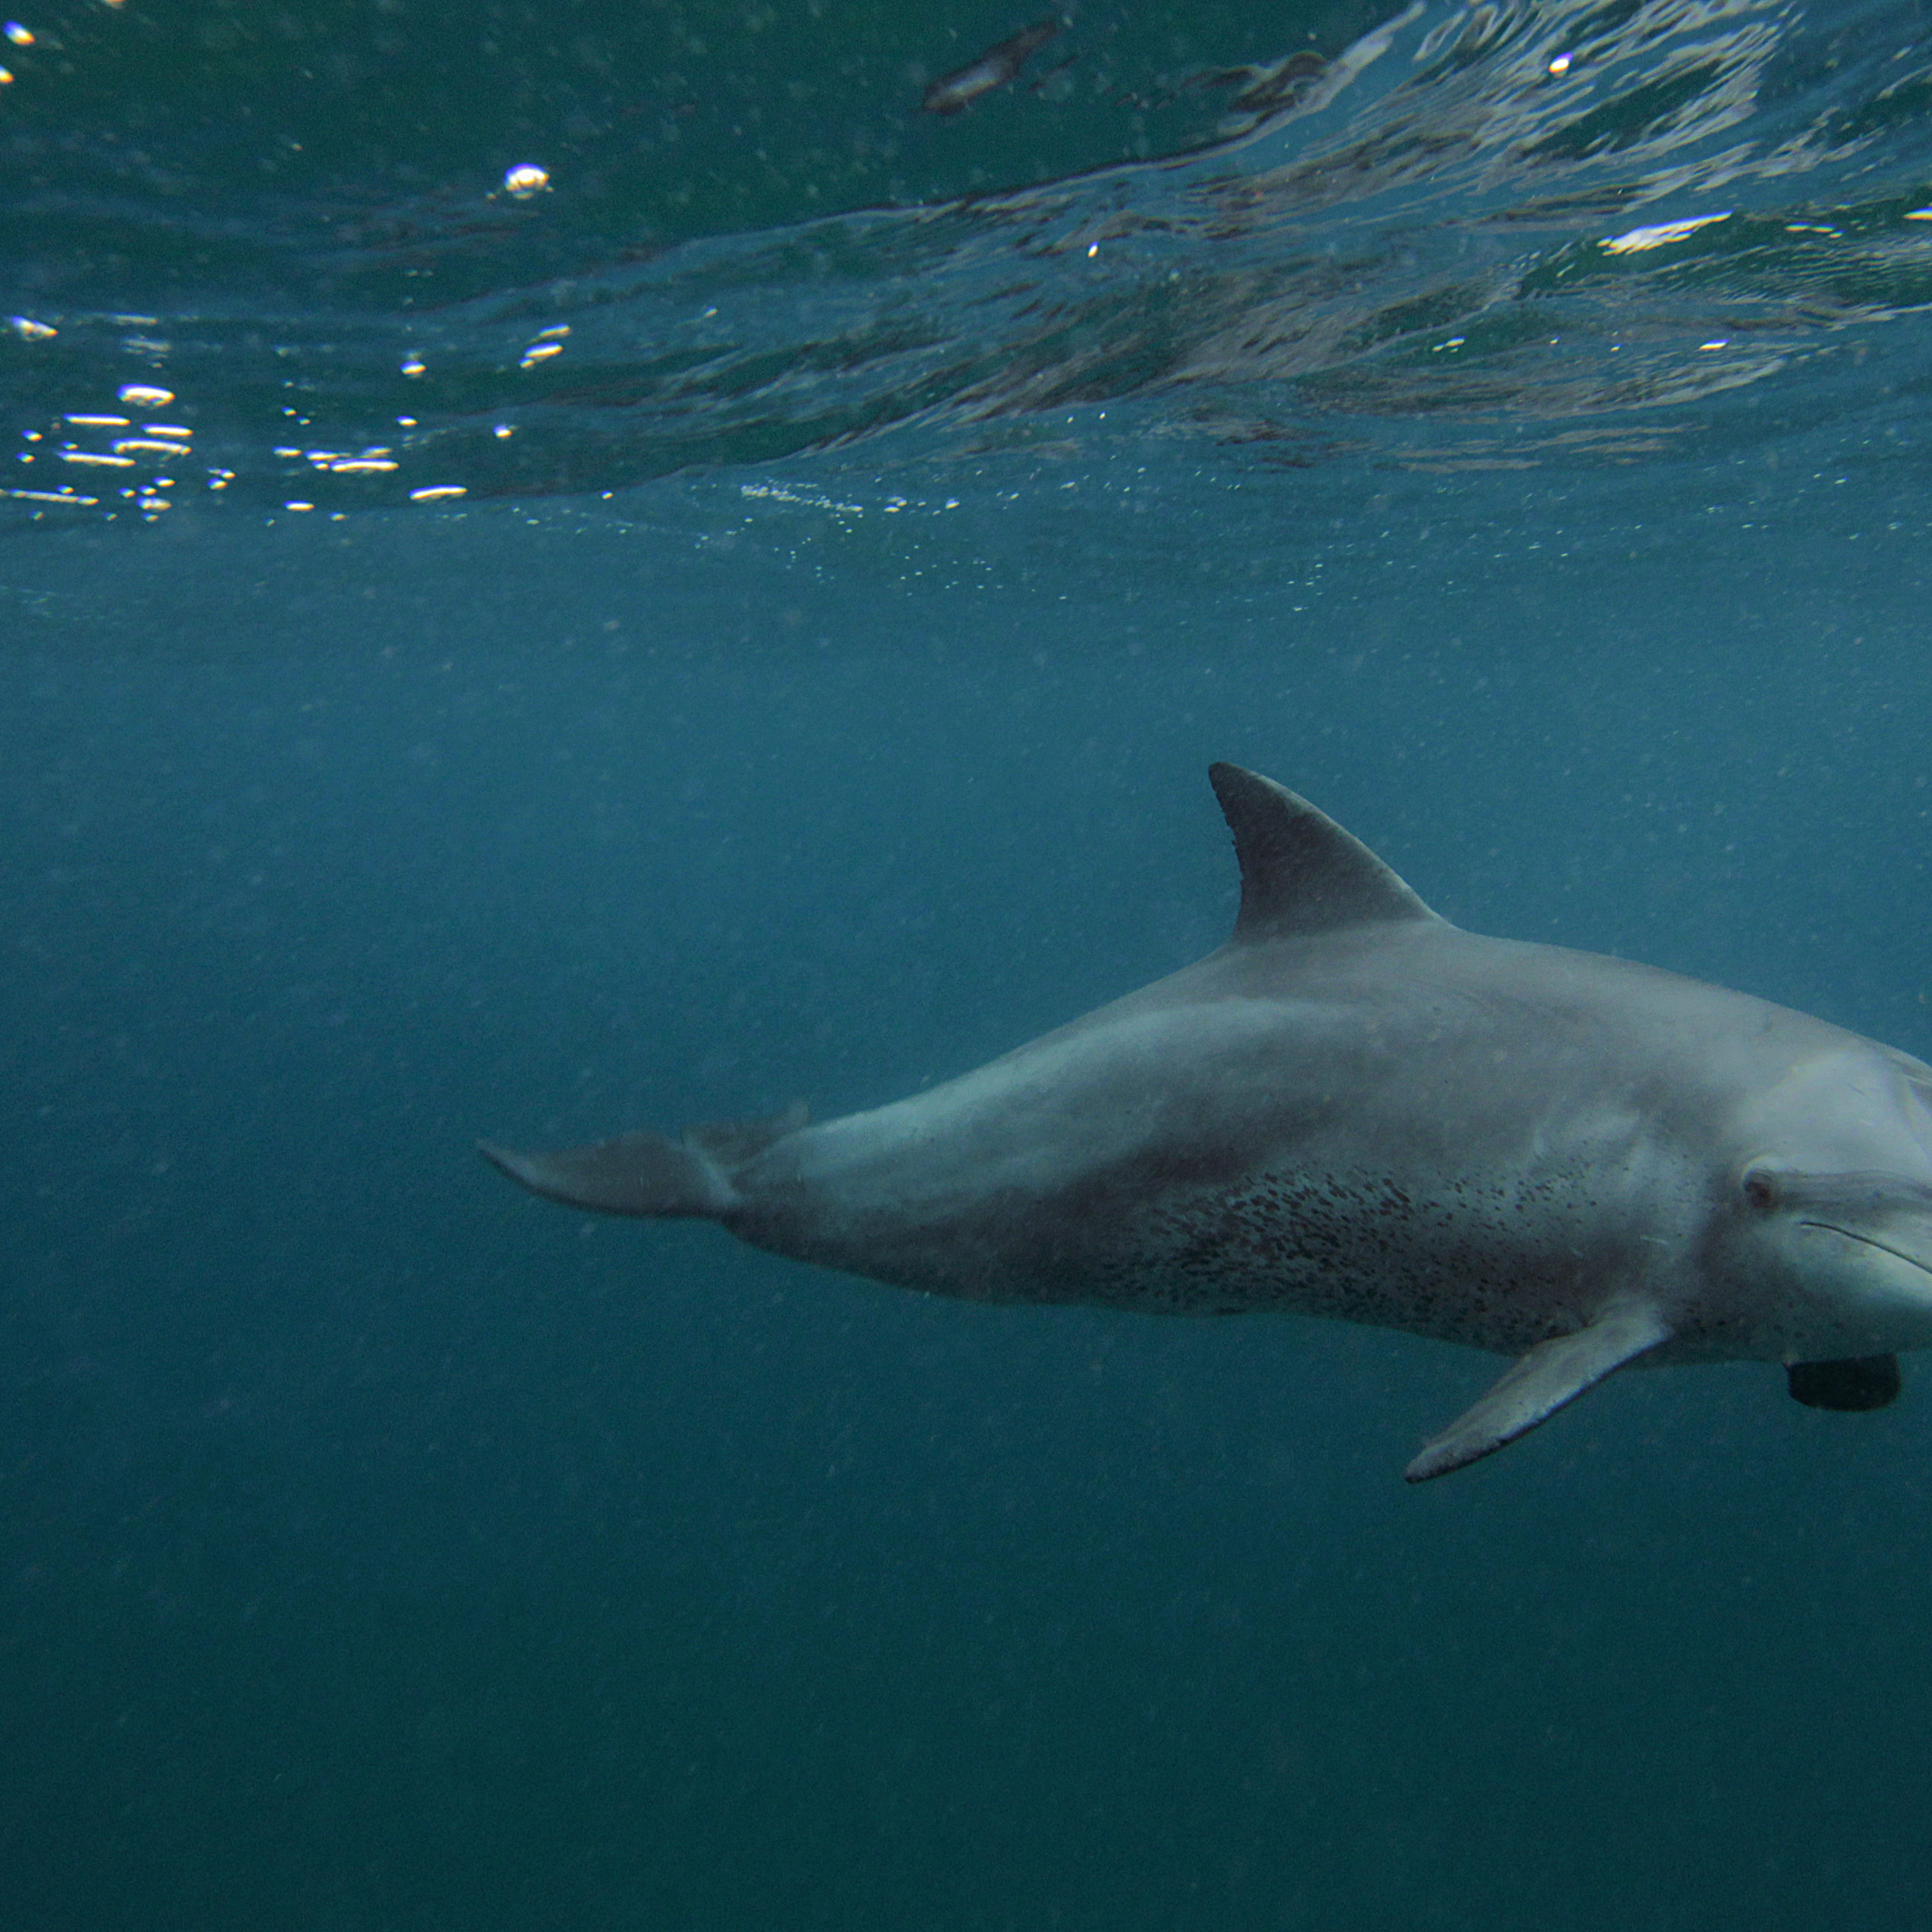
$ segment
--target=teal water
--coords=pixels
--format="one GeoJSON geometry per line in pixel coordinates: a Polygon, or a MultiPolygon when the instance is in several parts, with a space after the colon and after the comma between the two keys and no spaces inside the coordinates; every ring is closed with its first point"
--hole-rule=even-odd
{"type": "Polygon", "coordinates": [[[0,1302],[0,1923],[30,1932],[921,1927],[921,1932],[1920,1927],[1932,1915],[1921,1634],[1932,1608],[1924,1372],[1882,1414],[1808,1411],[1752,1365],[1620,1377],[1494,1461],[1411,1492],[1402,1464],[1495,1375],[1488,1357],[1290,1317],[1193,1323],[930,1301],[754,1254],[706,1226],[592,1222],[519,1196],[475,1158],[475,1137],[563,1143],[640,1124],[877,1103],[968,1067],[1217,944],[1236,885],[1204,766],[1232,757],[1314,797],[1461,923],[1652,960],[1928,1052],[1927,759],[1932,24],[1916,5],[1089,9],[956,118],[921,113],[923,90],[1037,17],[975,8],[128,5],[21,12],[0,114],[12,172],[0,277],[0,421],[11,448],[0,561],[0,1124],[8,1236],[0,1302]]]}

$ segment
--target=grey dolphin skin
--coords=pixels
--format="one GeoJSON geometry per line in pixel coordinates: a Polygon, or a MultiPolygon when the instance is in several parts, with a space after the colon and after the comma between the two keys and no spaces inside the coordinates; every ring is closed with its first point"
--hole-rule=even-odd
{"type": "Polygon", "coordinates": [[[1077,1302],[1181,1315],[1280,1309],[1388,1327],[1517,1357],[1491,1391],[1414,1457],[1411,1482],[1448,1473],[1503,1447],[1623,1365],[1750,1359],[1786,1365],[1791,1394],[1824,1409],[1877,1408],[1899,1392],[1898,1351],[1932,1345],[1932,1069],[1902,1053],[1765,1001],[1618,959],[1468,933],[1435,914],[1389,867],[1309,803],[1255,773],[1222,763],[1211,771],[1241,867],[1241,909],[1230,941],[1204,960],[913,1099],[813,1125],[804,1115],[694,1128],[677,1141],[649,1132],[557,1153],[483,1152],[513,1179],[551,1200],[622,1215],[712,1218],[752,1245],[911,1289],[981,1300],[1077,1302]]]}

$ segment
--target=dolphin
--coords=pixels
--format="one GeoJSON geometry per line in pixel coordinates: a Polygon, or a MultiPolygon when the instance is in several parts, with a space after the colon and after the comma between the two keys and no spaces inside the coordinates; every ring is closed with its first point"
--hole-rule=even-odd
{"type": "Polygon", "coordinates": [[[1498,1382],[1408,1463],[1412,1482],[1457,1470],[1509,1444],[1622,1366],[1747,1359],[1784,1364],[1796,1400],[1836,1410],[1883,1407],[1899,1393],[1899,1352],[1932,1345],[1932,1067],[1903,1053],[1765,1000],[1621,959],[1468,933],[1434,913],[1391,868],[1309,803],[1259,775],[1222,762],[1209,775],[1233,837],[1242,889],[1232,936],[1207,958],[914,1098],[813,1124],[801,1106],[772,1120],[701,1125],[674,1140],[650,1131],[549,1154],[481,1147],[500,1170],[540,1196],[617,1215],[711,1218],[752,1245],[909,1289],[986,1301],[1083,1303],[1185,1315],[1275,1309],[1376,1324],[1516,1357],[1498,1382]]]}

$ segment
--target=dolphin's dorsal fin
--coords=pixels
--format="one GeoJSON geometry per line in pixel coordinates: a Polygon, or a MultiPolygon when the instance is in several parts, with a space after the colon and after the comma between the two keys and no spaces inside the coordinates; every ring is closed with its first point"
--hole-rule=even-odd
{"type": "Polygon", "coordinates": [[[1209,776],[1233,837],[1241,876],[1241,901],[1231,942],[1283,938],[1362,925],[1434,919],[1436,916],[1400,877],[1365,846],[1309,803],[1267,778],[1228,762],[1211,765],[1209,776]]]}

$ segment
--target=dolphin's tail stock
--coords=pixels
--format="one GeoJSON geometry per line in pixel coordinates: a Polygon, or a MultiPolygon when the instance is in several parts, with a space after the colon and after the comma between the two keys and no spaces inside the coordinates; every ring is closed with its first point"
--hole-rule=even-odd
{"type": "Polygon", "coordinates": [[[479,1141],[479,1151],[501,1171],[540,1196],[580,1208],[630,1217],[726,1219],[741,1202],[734,1181],[739,1170],[778,1139],[809,1124],[809,1111],[801,1101],[780,1115],[759,1120],[712,1122],[691,1128],[677,1141],[647,1129],[597,1143],[551,1152],[526,1154],[479,1141]]]}

